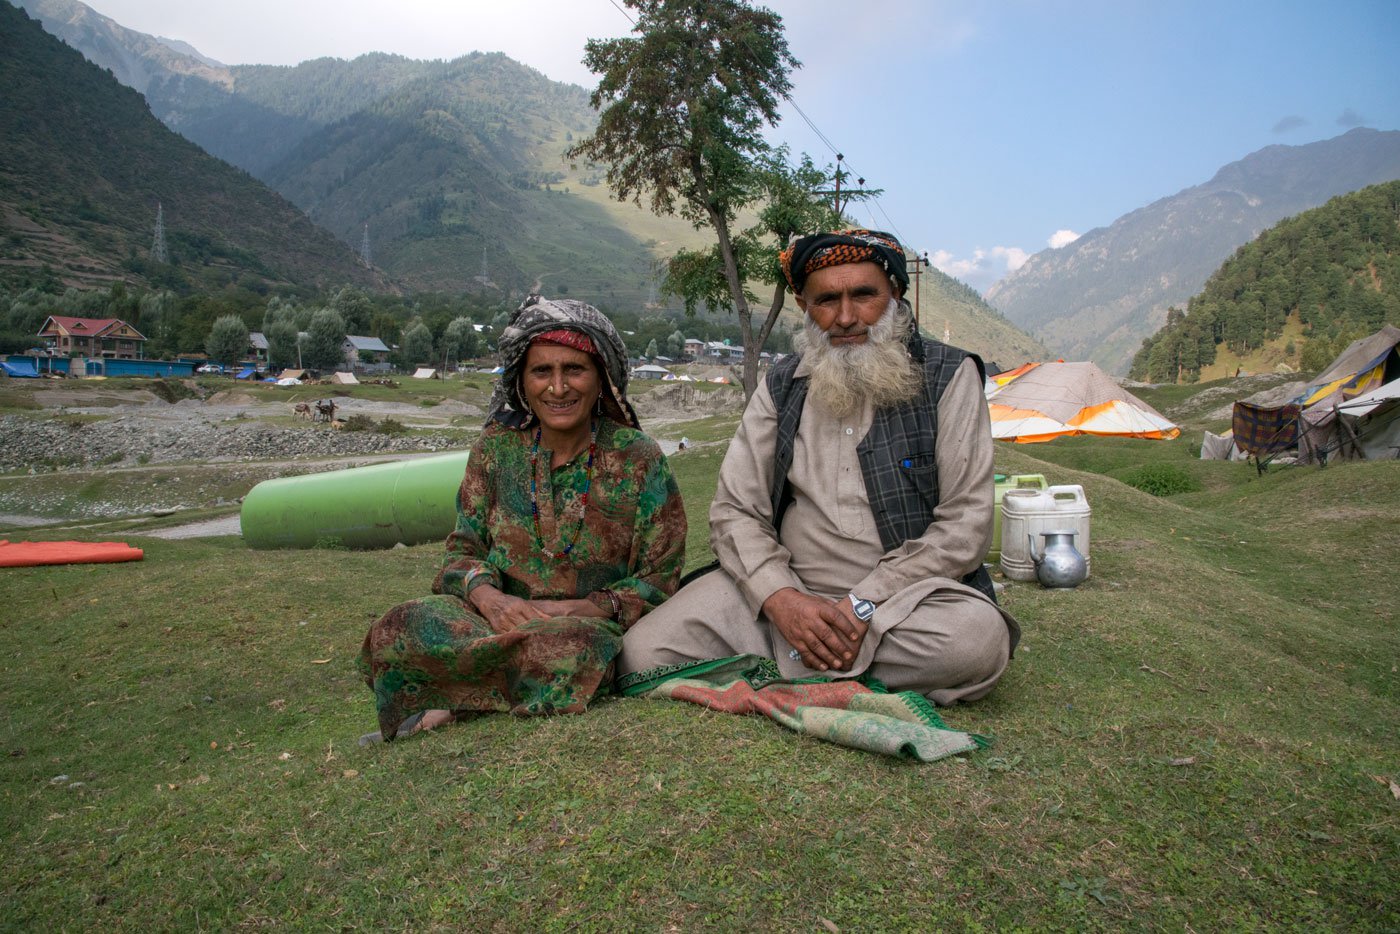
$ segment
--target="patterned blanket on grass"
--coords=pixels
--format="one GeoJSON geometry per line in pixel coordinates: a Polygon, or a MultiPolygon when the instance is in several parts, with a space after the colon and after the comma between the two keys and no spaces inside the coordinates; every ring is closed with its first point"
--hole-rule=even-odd
{"type": "Polygon", "coordinates": [[[830,680],[822,679],[784,680],[774,661],[751,654],[641,671],[618,679],[617,690],[626,696],[683,700],[727,713],[764,715],[794,731],[851,748],[927,762],[991,745],[985,737],[948,729],[929,700],[913,692],[891,693],[875,679],[830,680]]]}

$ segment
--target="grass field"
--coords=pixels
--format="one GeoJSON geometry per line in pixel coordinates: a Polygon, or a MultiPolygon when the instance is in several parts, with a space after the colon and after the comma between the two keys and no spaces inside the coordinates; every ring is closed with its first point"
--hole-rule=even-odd
{"type": "MultiPolygon", "coordinates": [[[[253,553],[234,538],[164,542],[98,526],[148,550],[142,563],[0,570],[0,813],[0,928],[218,928],[281,925],[322,929],[923,931],[985,929],[1400,929],[1400,685],[1394,556],[1400,553],[1400,462],[1273,470],[1194,460],[1190,431],[1171,444],[1070,438],[1042,446],[998,446],[998,469],[1084,484],[1093,510],[1093,578],[1072,592],[1011,583],[1004,600],[1026,631],[1010,673],[988,700],[943,712],[950,726],[995,736],[994,748],[928,766],[876,758],[789,734],[772,724],[660,701],[605,699],[584,717],[528,721],[489,716],[395,745],[357,748],[355,737],[374,726],[370,697],[351,664],[368,623],[391,604],[425,593],[439,548],[253,553]],[[1172,463],[1201,482],[1192,493],[1156,499],[1114,478],[1145,463],[1172,463]]],[[[689,506],[691,566],[707,560],[705,518],[723,446],[713,444],[672,459],[689,506]]],[[[702,441],[728,433],[713,419],[683,430],[702,441]]]]}

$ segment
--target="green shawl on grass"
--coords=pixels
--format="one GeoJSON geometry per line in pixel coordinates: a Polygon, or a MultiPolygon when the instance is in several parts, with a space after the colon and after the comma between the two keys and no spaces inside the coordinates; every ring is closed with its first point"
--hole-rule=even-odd
{"type": "Polygon", "coordinates": [[[914,692],[891,692],[874,678],[835,680],[820,678],[795,680],[783,678],[773,660],[754,655],[743,655],[656,668],[627,675],[618,680],[617,691],[625,696],[683,700],[731,714],[762,714],[794,731],[855,749],[928,762],[991,745],[988,738],[949,729],[928,699],[914,692]]]}

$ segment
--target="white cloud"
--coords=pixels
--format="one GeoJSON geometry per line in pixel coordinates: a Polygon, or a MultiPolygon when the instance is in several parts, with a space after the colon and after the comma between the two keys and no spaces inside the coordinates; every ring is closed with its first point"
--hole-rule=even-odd
{"type": "Polygon", "coordinates": [[[1028,259],[1030,254],[1018,247],[1008,247],[996,246],[990,252],[990,257],[1004,261],[1006,272],[1013,272],[1020,268],[1028,259]]]}
{"type": "Polygon", "coordinates": [[[998,280],[1020,268],[1029,259],[1030,253],[1018,247],[996,246],[989,249],[976,248],[969,257],[959,257],[947,250],[937,250],[930,254],[930,261],[933,266],[948,275],[952,276],[977,289],[984,290],[998,280]]]}
{"type": "Polygon", "coordinates": [[[1060,229],[1050,236],[1047,242],[1049,247],[1053,249],[1059,249],[1077,240],[1081,235],[1069,229],[1060,229]]]}

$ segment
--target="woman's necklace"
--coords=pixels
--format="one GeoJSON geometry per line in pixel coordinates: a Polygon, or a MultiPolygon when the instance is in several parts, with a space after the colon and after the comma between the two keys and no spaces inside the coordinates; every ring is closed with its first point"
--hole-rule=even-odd
{"type": "MultiPolygon", "coordinates": [[[[586,471],[585,487],[580,498],[582,508],[572,538],[562,550],[555,552],[545,552],[555,560],[563,559],[571,553],[577,542],[584,524],[591,486],[598,433],[598,421],[594,420],[592,424],[589,450],[586,471]]],[[[537,468],[539,444],[541,439],[542,426],[538,426],[535,433],[530,456],[531,474],[530,502],[537,546],[541,551],[545,551],[540,523],[537,496],[537,468]]]]}

